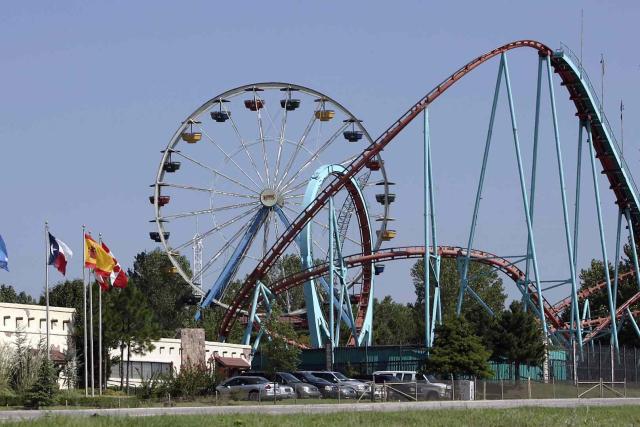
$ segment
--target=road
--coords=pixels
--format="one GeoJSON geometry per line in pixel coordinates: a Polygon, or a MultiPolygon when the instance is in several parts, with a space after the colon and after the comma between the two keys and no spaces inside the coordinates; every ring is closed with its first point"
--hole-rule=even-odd
{"type": "Polygon", "coordinates": [[[340,412],[376,412],[445,409],[472,409],[489,408],[504,409],[522,407],[544,407],[565,408],[607,406],[640,405],[640,398],[595,398],[591,399],[533,399],[511,400],[463,401],[400,402],[372,403],[318,404],[300,405],[272,404],[235,406],[172,407],[101,409],[28,410],[14,410],[0,411],[0,421],[36,419],[45,416],[141,416],[182,415],[260,414],[277,415],[286,414],[320,414],[340,412]]]}

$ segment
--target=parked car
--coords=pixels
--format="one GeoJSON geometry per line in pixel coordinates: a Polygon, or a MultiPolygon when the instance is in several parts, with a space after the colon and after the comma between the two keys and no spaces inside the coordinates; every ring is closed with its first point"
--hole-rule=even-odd
{"type": "Polygon", "coordinates": [[[377,371],[373,373],[374,382],[378,383],[377,377],[382,377],[386,379],[394,378],[396,383],[407,383],[409,387],[402,387],[399,385],[393,386],[399,391],[405,393],[411,396],[416,394],[416,386],[418,398],[430,400],[447,399],[451,397],[452,388],[448,385],[437,381],[434,376],[421,374],[414,371],[377,371]]]}
{"type": "Polygon", "coordinates": [[[313,375],[326,380],[332,383],[337,384],[341,386],[353,388],[357,393],[358,397],[364,394],[371,394],[371,389],[370,385],[361,381],[353,379],[348,378],[343,374],[339,372],[335,371],[311,371],[310,373],[313,375]]]}
{"type": "Polygon", "coordinates": [[[324,398],[332,398],[337,399],[338,397],[342,399],[353,399],[357,398],[357,394],[354,388],[347,386],[338,385],[313,375],[308,371],[299,371],[292,374],[302,381],[317,387],[324,398]]]}
{"type": "Polygon", "coordinates": [[[294,393],[292,387],[287,387],[289,390],[274,384],[266,378],[258,376],[236,376],[226,380],[216,387],[216,391],[223,397],[229,397],[239,399],[246,399],[255,401],[262,400],[270,400],[287,398],[287,392],[294,393]]]}
{"type": "Polygon", "coordinates": [[[278,372],[274,375],[269,375],[263,372],[249,371],[240,375],[243,376],[260,376],[268,379],[282,386],[287,386],[293,389],[292,393],[296,393],[290,397],[294,397],[301,398],[318,398],[322,397],[321,391],[315,385],[301,381],[301,380],[292,374],[287,372],[278,372]]]}

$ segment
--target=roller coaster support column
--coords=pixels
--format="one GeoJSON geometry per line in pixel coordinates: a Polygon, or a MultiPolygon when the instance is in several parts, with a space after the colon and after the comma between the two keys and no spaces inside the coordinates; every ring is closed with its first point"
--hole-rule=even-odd
{"type": "Polygon", "coordinates": [[[638,259],[636,243],[634,234],[633,225],[631,220],[630,211],[629,207],[625,207],[624,212],[625,217],[628,225],[630,244],[632,251],[635,275],[638,288],[640,292],[640,273],[638,259]]]}
{"type": "Polygon", "coordinates": [[[591,167],[594,189],[597,214],[602,254],[602,259],[604,268],[607,290],[608,302],[611,319],[610,325],[611,331],[611,343],[618,351],[618,340],[617,331],[616,312],[613,301],[611,282],[608,266],[608,261],[605,238],[601,207],[601,203],[595,163],[596,157],[591,132],[591,124],[589,121],[586,126],[587,138],[587,145],[589,146],[591,167]]]}
{"type": "Polygon", "coordinates": [[[257,308],[260,303],[261,296],[266,309],[266,315],[267,319],[271,315],[272,307],[272,301],[275,297],[268,288],[259,281],[258,281],[255,288],[246,328],[245,331],[242,342],[245,346],[251,344],[251,336],[255,324],[259,324],[260,328],[253,342],[252,349],[254,351],[258,348],[261,338],[264,333],[264,329],[262,326],[262,322],[257,313],[257,308]]]}
{"type": "Polygon", "coordinates": [[[640,338],[640,329],[637,324],[637,323],[634,318],[631,311],[630,311],[629,307],[626,308],[627,314],[634,329],[638,337],[640,338]]]}
{"type": "Polygon", "coordinates": [[[614,307],[617,307],[617,293],[619,281],[619,268],[621,236],[621,232],[623,211],[621,207],[618,212],[618,216],[616,236],[616,246],[614,264],[613,294],[613,303],[614,307]]]}
{"type": "MultiPolygon", "coordinates": [[[[571,291],[572,304],[577,307],[578,300],[577,293],[576,273],[573,261],[574,257],[573,250],[567,204],[566,195],[566,190],[559,131],[558,126],[556,107],[551,67],[549,59],[545,57],[550,98],[553,121],[554,135],[559,175],[563,214],[568,260],[570,269],[571,291]]],[[[581,322],[576,309],[573,317],[571,319],[570,324],[575,321],[575,336],[581,350],[582,348],[582,343],[581,322]]]]}
{"type": "MultiPolygon", "coordinates": [[[[543,56],[539,55],[536,94],[536,101],[534,125],[533,147],[532,156],[530,206],[530,214],[532,221],[534,212],[536,180],[539,133],[540,107],[542,72],[543,56]]],[[[526,311],[530,302],[529,293],[526,291],[530,282],[529,276],[530,272],[531,248],[529,237],[527,240],[527,253],[525,273],[525,290],[523,293],[523,306],[526,311]]]]}
{"type": "Polygon", "coordinates": [[[460,288],[458,296],[456,312],[459,316],[461,313],[463,299],[468,283],[468,276],[470,257],[470,252],[474,242],[474,238],[477,222],[480,203],[486,171],[491,142],[496,110],[499,94],[504,66],[504,55],[501,59],[498,72],[489,124],[485,145],[482,164],[472,219],[466,254],[462,267],[461,272],[460,288]]]}
{"type": "Polygon", "coordinates": [[[439,310],[439,301],[440,297],[439,286],[439,265],[440,261],[437,247],[432,176],[431,159],[429,118],[428,108],[424,110],[424,145],[423,149],[424,159],[423,169],[424,173],[424,242],[425,252],[423,260],[423,275],[425,290],[424,298],[425,322],[425,344],[428,353],[430,347],[433,345],[435,324],[439,310]],[[431,308],[431,285],[430,281],[432,272],[435,280],[434,286],[433,305],[433,311],[431,308]],[[431,246],[433,253],[428,249],[431,246]],[[429,236],[431,227],[431,238],[429,236]]]}
{"type": "Polygon", "coordinates": [[[331,366],[333,366],[333,348],[335,347],[334,322],[335,313],[334,312],[334,261],[335,257],[334,242],[334,214],[333,216],[334,208],[334,201],[332,196],[329,199],[329,283],[329,327],[331,351],[331,366]]]}
{"type": "Polygon", "coordinates": [[[540,314],[540,318],[543,328],[544,337],[548,338],[548,332],[547,323],[544,314],[544,303],[540,281],[540,276],[538,266],[535,242],[530,212],[529,205],[520,149],[515,112],[506,56],[503,52],[502,56],[503,70],[508,98],[513,134],[521,190],[525,216],[527,226],[528,236],[531,248],[531,255],[537,290],[540,314]]]}
{"type": "MultiPolygon", "coordinates": [[[[578,251],[579,229],[580,198],[581,196],[581,180],[582,158],[583,133],[586,123],[582,117],[579,121],[577,156],[575,196],[574,223],[573,246],[574,250],[573,255],[573,261],[574,271],[577,271],[577,255],[578,251]]],[[[574,319],[579,310],[578,304],[572,298],[571,305],[571,319],[574,319]]]]}

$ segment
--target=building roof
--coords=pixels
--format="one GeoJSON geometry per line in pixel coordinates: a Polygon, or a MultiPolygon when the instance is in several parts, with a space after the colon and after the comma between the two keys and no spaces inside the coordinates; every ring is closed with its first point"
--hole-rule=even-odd
{"type": "MultiPolygon", "coordinates": [[[[10,308],[15,309],[46,311],[46,306],[42,305],[24,304],[10,303],[0,302],[0,307],[10,308]]],[[[49,306],[50,311],[60,312],[75,313],[75,308],[61,307],[53,306],[49,306]]]]}
{"type": "Polygon", "coordinates": [[[250,363],[246,360],[242,358],[230,357],[224,357],[216,355],[214,360],[221,365],[228,368],[242,368],[247,369],[251,367],[250,363]]]}

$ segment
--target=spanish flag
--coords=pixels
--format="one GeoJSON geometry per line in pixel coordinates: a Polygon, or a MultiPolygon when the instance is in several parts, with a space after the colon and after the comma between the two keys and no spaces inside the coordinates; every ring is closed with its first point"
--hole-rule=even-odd
{"type": "Polygon", "coordinates": [[[106,251],[89,235],[85,233],[85,242],[84,261],[85,268],[91,268],[97,273],[109,276],[113,272],[116,262],[112,256],[106,251]]]}

